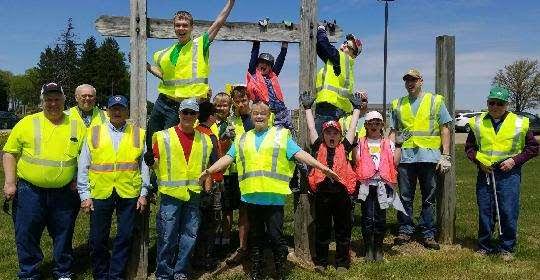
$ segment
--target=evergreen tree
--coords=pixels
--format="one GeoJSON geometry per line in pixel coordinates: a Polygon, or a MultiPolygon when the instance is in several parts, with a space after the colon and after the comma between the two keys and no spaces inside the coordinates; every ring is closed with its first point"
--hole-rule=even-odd
{"type": "Polygon", "coordinates": [[[10,72],[0,70],[0,111],[7,111],[9,107],[9,98],[8,100],[9,94],[9,84],[11,76],[10,72]]]}
{"type": "Polygon", "coordinates": [[[97,53],[98,49],[97,44],[95,38],[92,36],[85,41],[80,57],[79,80],[78,78],[80,84],[89,84],[95,86],[97,81],[99,70],[99,62],[97,53]]]}
{"type": "Polygon", "coordinates": [[[95,86],[98,94],[98,100],[100,104],[105,104],[108,97],[117,94],[122,94],[129,98],[129,76],[128,67],[125,62],[124,54],[120,50],[118,44],[114,38],[108,37],[101,44],[97,51],[98,63],[98,72],[95,86]]]}
{"type": "Polygon", "coordinates": [[[60,46],[61,53],[59,53],[58,70],[58,81],[62,86],[66,95],[66,106],[72,106],[75,104],[74,93],[75,89],[78,85],[79,63],[78,51],[77,47],[76,36],[73,31],[74,28],[72,22],[72,18],[69,18],[66,29],[60,36],[57,41],[57,46],[60,46]]]}

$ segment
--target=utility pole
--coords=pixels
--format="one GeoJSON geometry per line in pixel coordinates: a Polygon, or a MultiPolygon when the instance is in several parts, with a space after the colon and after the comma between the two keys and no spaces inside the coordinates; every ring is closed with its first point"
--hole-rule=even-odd
{"type": "Polygon", "coordinates": [[[383,94],[383,115],[384,121],[386,124],[387,110],[387,91],[386,93],[387,85],[387,41],[388,19],[388,2],[391,1],[395,1],[393,0],[377,0],[380,1],[384,1],[385,3],[385,23],[384,44],[384,63],[383,94]]]}

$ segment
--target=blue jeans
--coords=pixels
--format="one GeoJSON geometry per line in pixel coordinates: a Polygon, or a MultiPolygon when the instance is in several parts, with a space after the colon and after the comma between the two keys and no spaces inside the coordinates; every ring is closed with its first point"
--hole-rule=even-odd
{"type": "Polygon", "coordinates": [[[110,197],[106,199],[93,199],[94,210],[90,216],[90,235],[89,240],[93,277],[95,279],[113,280],[125,278],[125,269],[129,254],[130,245],[133,233],[136,211],[137,198],[120,198],[114,190],[110,197]],[[117,221],[117,233],[113,243],[112,252],[110,255],[108,245],[113,211],[116,211],[117,221]]]}
{"type": "Polygon", "coordinates": [[[477,176],[476,193],[479,212],[478,247],[491,253],[492,252],[500,251],[513,252],[516,244],[517,223],[519,212],[519,204],[521,173],[521,168],[518,167],[506,172],[495,169],[495,175],[498,203],[501,221],[502,234],[499,238],[499,244],[495,248],[491,243],[491,238],[493,234],[496,220],[496,211],[492,184],[488,185],[485,173],[480,171],[477,176]]]}
{"type": "Polygon", "coordinates": [[[40,242],[43,231],[46,228],[53,241],[53,251],[54,265],[52,270],[55,278],[71,277],[71,269],[73,261],[72,240],[75,223],[80,204],[77,192],[72,190],[67,186],[56,189],[40,188],[24,180],[18,179],[16,196],[13,203],[13,217],[15,228],[15,237],[20,270],[17,276],[21,279],[40,279],[38,267],[43,258],[40,242]]]}
{"type": "Polygon", "coordinates": [[[436,193],[436,163],[424,162],[419,162],[415,163],[400,163],[398,167],[398,178],[400,197],[408,216],[398,211],[397,216],[399,224],[399,234],[413,235],[415,228],[413,221],[413,204],[417,181],[419,182],[422,199],[421,210],[418,225],[423,238],[434,238],[436,231],[435,221],[436,193]]]}
{"type": "Polygon", "coordinates": [[[161,198],[160,207],[157,218],[157,266],[155,275],[157,279],[173,279],[174,275],[182,274],[186,276],[189,263],[190,254],[195,244],[196,239],[201,217],[200,210],[200,199],[195,193],[191,193],[191,199],[188,201],[183,201],[161,193],[161,198]]]}
{"type": "MultiPolygon", "coordinates": [[[[321,103],[317,103],[315,111],[315,125],[318,135],[322,136],[322,126],[325,122],[333,120],[338,121],[341,117],[345,115],[344,111],[328,103],[325,102],[321,103]]],[[[343,130],[347,128],[342,128],[343,130]]]]}
{"type": "Polygon", "coordinates": [[[173,100],[166,97],[160,93],[154,105],[148,121],[147,127],[146,138],[147,150],[150,151],[152,150],[152,139],[153,133],[175,126],[179,123],[179,114],[178,110],[179,106],[179,102],[173,100]]]}

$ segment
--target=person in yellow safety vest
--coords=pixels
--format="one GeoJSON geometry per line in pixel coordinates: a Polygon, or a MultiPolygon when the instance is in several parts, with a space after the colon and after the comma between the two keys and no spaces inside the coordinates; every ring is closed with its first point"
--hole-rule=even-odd
{"type": "Polygon", "coordinates": [[[107,105],[107,112],[109,119],[105,124],[96,125],[89,128],[79,157],[78,164],[77,186],[83,211],[90,214],[90,227],[89,242],[92,267],[92,274],[94,279],[124,279],[133,234],[137,211],[141,213],[145,210],[147,202],[146,197],[149,185],[149,171],[142,158],[144,150],[144,130],[125,121],[129,116],[128,101],[126,97],[119,95],[109,97],[107,105]],[[109,237],[113,212],[116,212],[117,222],[117,231],[113,244],[111,254],[109,254],[109,237]]]}
{"type": "MultiPolygon", "coordinates": [[[[223,231],[225,238],[230,238],[230,234],[234,209],[239,211],[238,226],[239,236],[239,248],[225,262],[230,266],[236,266],[248,255],[247,246],[249,224],[246,210],[241,203],[241,198],[237,170],[235,164],[231,164],[228,169],[229,174],[226,178],[223,195],[223,206],[225,219],[225,223],[223,231]]],[[[235,85],[231,91],[232,103],[234,115],[230,116],[228,121],[229,125],[226,130],[224,137],[234,141],[235,138],[254,128],[250,112],[250,100],[249,100],[246,86],[242,85],[235,85]]]]}
{"type": "Polygon", "coordinates": [[[477,253],[484,256],[488,254],[500,253],[503,260],[512,261],[517,239],[517,224],[520,205],[519,199],[521,176],[521,168],[523,164],[534,157],[538,156],[539,150],[539,145],[530,128],[530,121],[527,117],[518,115],[508,111],[510,92],[505,88],[496,86],[491,89],[487,99],[488,111],[468,120],[471,130],[468,135],[465,146],[465,153],[470,160],[478,166],[478,172],[476,186],[476,194],[479,214],[478,243],[477,253]],[[499,239],[496,245],[492,242],[493,233],[496,220],[500,225],[499,239]]]}
{"type": "Polygon", "coordinates": [[[295,159],[323,171],[325,175],[334,180],[340,180],[339,176],[303,150],[293,141],[289,130],[281,127],[269,127],[270,110],[268,105],[260,100],[251,106],[251,115],[255,128],[238,136],[228,153],[207,169],[201,173],[201,180],[214,173],[223,170],[236,160],[238,171],[242,201],[247,213],[250,225],[249,238],[249,245],[251,249],[252,271],[252,279],[263,279],[263,250],[267,241],[267,234],[269,234],[272,247],[277,275],[277,279],[284,279],[284,266],[288,252],[286,242],[283,237],[283,224],[285,196],[290,194],[289,183],[293,173],[295,159]]]}
{"type": "MultiPolygon", "coordinates": [[[[364,125],[365,119],[365,114],[367,113],[368,107],[368,100],[367,91],[363,89],[360,90],[356,92],[356,93],[360,95],[361,100],[360,111],[360,116],[357,123],[356,134],[356,138],[358,139],[361,137],[365,137],[366,135],[366,130],[364,125]]],[[[348,128],[350,124],[352,118],[352,114],[346,114],[348,115],[342,117],[339,119],[339,123],[342,128],[348,128]]],[[[342,132],[342,133],[344,137],[346,132],[342,132]]]]}
{"type": "Polygon", "coordinates": [[[201,191],[208,192],[212,189],[212,180],[207,180],[201,184],[198,179],[201,172],[212,163],[211,159],[217,158],[216,151],[209,136],[195,130],[194,125],[199,113],[199,105],[195,99],[186,99],[181,102],[179,107],[180,121],[179,125],[168,129],[156,132],[153,137],[153,149],[155,160],[154,170],[156,171],[158,188],[161,198],[157,219],[157,258],[156,279],[187,279],[187,270],[189,266],[191,253],[197,238],[197,234],[201,219],[200,207],[201,191]]]}
{"type": "Polygon", "coordinates": [[[436,231],[435,219],[436,199],[436,170],[444,174],[451,168],[450,145],[450,135],[449,124],[453,120],[447,110],[442,96],[422,91],[423,80],[420,72],[416,69],[410,69],[404,74],[403,79],[408,95],[392,101],[389,138],[395,142],[396,134],[410,133],[412,136],[402,143],[401,159],[398,168],[398,177],[400,198],[407,214],[398,211],[399,233],[394,242],[397,246],[410,242],[415,229],[413,221],[413,207],[414,195],[417,181],[419,181],[422,198],[422,206],[418,226],[421,233],[421,243],[428,249],[438,250],[441,246],[435,241],[436,231]]]}
{"type": "Polygon", "coordinates": [[[147,64],[147,70],[160,80],[158,87],[159,94],[148,121],[146,143],[148,151],[145,155],[145,161],[149,166],[153,166],[153,157],[151,151],[153,133],[173,126],[179,123],[178,110],[179,102],[183,99],[190,98],[207,99],[209,90],[208,81],[210,70],[209,52],[211,44],[226,21],[234,5],[235,0],[227,0],[226,4],[211,26],[199,37],[193,39],[192,34],[194,26],[193,16],[187,11],[177,11],[173,18],[173,26],[178,41],[167,48],[154,53],[153,57],[155,65],[147,64]]]}
{"type": "Polygon", "coordinates": [[[317,33],[317,42],[316,46],[317,54],[326,65],[319,70],[316,79],[316,99],[315,118],[318,135],[322,135],[322,124],[328,121],[333,120],[337,121],[341,117],[352,112],[353,108],[348,98],[353,94],[354,84],[354,64],[356,57],[362,52],[362,44],[360,40],[356,38],[352,34],[348,34],[344,43],[340,46],[339,50],[329,43],[325,26],[319,25],[317,33]]]}
{"type": "Polygon", "coordinates": [[[66,112],[72,117],[80,119],[87,126],[85,127],[90,127],[107,123],[107,118],[104,112],[96,106],[96,92],[95,88],[91,85],[87,84],[80,84],[75,90],[75,99],[77,103],[77,106],[72,107],[66,112]]]}
{"type": "Polygon", "coordinates": [[[18,277],[22,279],[40,279],[39,266],[44,257],[39,243],[45,226],[52,239],[54,264],[52,269],[55,279],[70,280],[72,275],[71,269],[73,263],[72,240],[76,218],[79,208],[79,201],[74,180],[77,168],[77,159],[86,131],[84,123],[64,113],[65,96],[61,86],[55,83],[48,83],[42,86],[40,97],[42,101],[43,111],[25,117],[13,128],[3,149],[4,187],[4,196],[7,201],[13,200],[13,217],[19,268],[18,277]]]}

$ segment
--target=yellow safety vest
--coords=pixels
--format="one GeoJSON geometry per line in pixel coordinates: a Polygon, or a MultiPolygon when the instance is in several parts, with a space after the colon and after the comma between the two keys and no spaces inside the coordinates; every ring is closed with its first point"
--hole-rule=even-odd
{"type": "Polygon", "coordinates": [[[46,188],[59,188],[63,187],[72,181],[76,175],[77,167],[77,158],[79,154],[86,131],[86,127],[80,121],[65,114],[63,123],[59,125],[55,125],[45,118],[43,111],[26,117],[20,122],[24,122],[21,127],[25,133],[29,134],[23,141],[23,147],[21,155],[17,163],[17,176],[27,181],[36,186],[46,188]]]}
{"type": "Polygon", "coordinates": [[[200,193],[201,187],[198,180],[201,173],[206,168],[209,161],[212,150],[212,143],[210,137],[197,131],[195,133],[189,159],[185,159],[183,149],[174,127],[157,132],[154,135],[159,151],[159,156],[158,165],[156,171],[159,192],[176,198],[183,201],[188,201],[190,198],[190,192],[200,193]]]}
{"type": "Polygon", "coordinates": [[[525,137],[529,127],[529,119],[525,117],[509,112],[503,121],[497,133],[496,134],[490,118],[485,118],[487,112],[473,118],[469,119],[469,125],[472,129],[474,133],[476,142],[479,148],[475,157],[483,164],[489,166],[519,154],[523,150],[525,143],[525,137]]]}
{"type": "Polygon", "coordinates": [[[423,94],[416,116],[413,114],[411,105],[408,96],[401,97],[392,101],[392,109],[397,117],[398,123],[396,129],[399,130],[409,130],[413,136],[403,143],[402,147],[405,148],[417,148],[415,147],[434,149],[440,149],[441,143],[439,117],[439,113],[441,106],[443,103],[443,96],[427,92],[423,94]]]}
{"type": "MultiPolygon", "coordinates": [[[[348,115],[345,117],[341,117],[339,120],[340,125],[342,130],[342,134],[344,137],[350,125],[352,117],[352,115],[348,115]]],[[[356,137],[358,138],[358,139],[366,136],[366,132],[365,127],[363,124],[359,129],[357,125],[356,137]]]]}
{"type": "Polygon", "coordinates": [[[170,55],[176,44],[176,43],[165,49],[156,52],[152,55],[156,65],[160,67],[163,77],[158,86],[158,91],[168,96],[175,98],[206,98],[209,89],[208,80],[210,69],[209,58],[204,56],[203,47],[203,35],[191,40],[181,48],[176,65],[170,61],[170,55]]]}
{"type": "Polygon", "coordinates": [[[97,199],[106,199],[112,194],[113,188],[121,198],[131,198],[138,197],[140,193],[142,185],[141,171],[139,162],[144,148],[144,142],[145,130],[127,123],[124,132],[118,145],[118,149],[115,152],[109,130],[108,124],[90,127],[87,137],[87,141],[91,157],[91,162],[89,170],[89,178],[91,197],[97,199]]]}
{"type": "Polygon", "coordinates": [[[336,76],[333,70],[333,65],[329,59],[327,61],[324,67],[319,70],[316,80],[316,91],[317,93],[315,102],[316,104],[324,102],[331,104],[347,113],[352,112],[352,105],[348,99],[352,94],[354,87],[354,66],[355,60],[341,51],[339,51],[340,61],[340,67],[341,71],[339,76],[336,76]]]}
{"type": "MultiPolygon", "coordinates": [[[[108,118],[103,110],[101,110],[95,106],[92,110],[91,122],[90,123],[87,127],[92,127],[98,125],[105,124],[108,122],[108,118]]],[[[73,117],[79,119],[84,125],[85,123],[81,115],[77,106],[73,106],[75,107],[70,108],[67,113],[68,114],[73,117]]]]}
{"type": "Polygon", "coordinates": [[[262,193],[291,194],[289,183],[294,171],[295,163],[287,158],[286,151],[289,134],[289,130],[281,127],[270,127],[258,150],[256,149],[255,140],[255,131],[251,130],[241,135],[235,143],[236,155],[236,160],[238,168],[238,173],[240,190],[242,195],[254,193],[262,193]]]}

